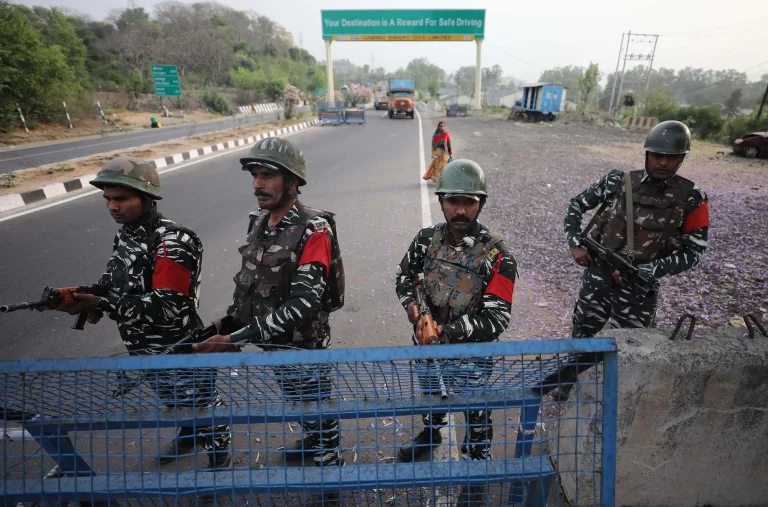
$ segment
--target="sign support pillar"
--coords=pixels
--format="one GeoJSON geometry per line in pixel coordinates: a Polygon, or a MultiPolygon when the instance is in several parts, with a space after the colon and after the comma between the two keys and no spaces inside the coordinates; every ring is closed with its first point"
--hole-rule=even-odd
{"type": "Polygon", "coordinates": [[[477,52],[476,55],[475,77],[474,98],[474,109],[482,109],[481,95],[482,63],[482,43],[484,39],[475,39],[477,52]]]}
{"type": "Polygon", "coordinates": [[[332,40],[325,40],[326,50],[327,72],[327,99],[329,103],[334,102],[335,98],[333,69],[332,56],[331,46],[332,40]]]}

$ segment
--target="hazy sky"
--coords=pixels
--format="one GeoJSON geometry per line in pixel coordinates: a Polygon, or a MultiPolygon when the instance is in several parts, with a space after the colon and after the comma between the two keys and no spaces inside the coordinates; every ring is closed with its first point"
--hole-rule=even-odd
{"type": "MultiPolygon", "coordinates": [[[[660,34],[654,67],[682,68],[687,66],[745,71],[753,81],[768,71],[768,11],[765,0],[742,0],[731,4],[709,0],[653,0],[629,2],[625,0],[595,0],[578,2],[561,0],[538,1],[490,0],[485,1],[435,0],[408,1],[402,0],[355,2],[336,0],[281,0],[273,1],[225,0],[226,5],[241,10],[253,10],[283,24],[304,47],[320,60],[325,60],[325,50],[321,35],[320,9],[411,8],[486,8],[486,41],[483,45],[483,66],[502,65],[505,75],[527,80],[537,80],[542,69],[571,64],[587,66],[591,60],[598,63],[603,73],[615,69],[622,32],[660,34]]],[[[347,58],[360,65],[367,63],[393,70],[415,57],[425,57],[450,72],[461,66],[475,64],[475,44],[470,42],[337,42],[333,46],[333,59],[347,58]]],[[[20,0],[26,5],[63,6],[102,20],[111,9],[127,7],[127,0],[20,0]]],[[[135,5],[151,10],[156,0],[134,0],[135,5]]]]}

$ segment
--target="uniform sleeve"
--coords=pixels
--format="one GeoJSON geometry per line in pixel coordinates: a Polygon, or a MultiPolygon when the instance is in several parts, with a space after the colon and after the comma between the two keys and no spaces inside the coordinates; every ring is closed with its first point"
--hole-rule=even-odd
{"type": "Polygon", "coordinates": [[[508,327],[509,323],[516,271],[516,261],[509,252],[497,250],[486,262],[488,272],[484,281],[484,291],[481,308],[477,312],[463,316],[459,319],[444,326],[444,332],[450,343],[471,342],[483,342],[496,340],[501,333],[508,327]]]}
{"type": "Polygon", "coordinates": [[[708,199],[705,193],[695,187],[688,199],[686,210],[681,228],[682,238],[682,248],[667,256],[642,266],[641,267],[644,271],[657,278],[678,274],[692,268],[698,264],[708,245],[708,231],[710,223],[709,216],[708,199]]]}
{"type": "Polygon", "coordinates": [[[327,221],[319,217],[308,223],[308,231],[300,248],[299,265],[291,280],[290,294],[287,300],[272,313],[254,318],[248,326],[230,334],[234,342],[266,343],[277,336],[284,335],[290,330],[308,325],[322,308],[323,296],[326,290],[331,258],[331,244],[335,239],[327,221]]]}
{"type": "Polygon", "coordinates": [[[112,292],[98,301],[98,308],[108,313],[111,318],[115,319],[119,316],[128,317],[138,322],[150,322],[154,325],[173,325],[186,321],[195,311],[193,295],[189,294],[193,273],[195,273],[201,256],[198,248],[173,236],[167,236],[162,239],[154,253],[155,259],[151,291],[137,295],[124,295],[112,292]]]}
{"type": "Polygon", "coordinates": [[[415,301],[414,282],[418,279],[418,275],[423,272],[424,261],[427,250],[431,244],[434,228],[430,227],[421,230],[413,240],[397,268],[396,273],[396,293],[399,300],[403,307],[407,308],[409,304],[415,301]]]}
{"type": "Polygon", "coordinates": [[[582,246],[581,235],[582,219],[585,212],[600,206],[603,202],[608,202],[616,196],[618,189],[623,183],[623,173],[617,170],[613,170],[607,175],[575,197],[569,203],[564,222],[565,233],[569,248],[582,246]]]}

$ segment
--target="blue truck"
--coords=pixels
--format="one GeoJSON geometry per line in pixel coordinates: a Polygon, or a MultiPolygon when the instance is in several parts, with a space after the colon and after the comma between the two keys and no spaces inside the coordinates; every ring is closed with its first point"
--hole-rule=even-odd
{"type": "Polygon", "coordinates": [[[565,99],[567,87],[558,84],[550,83],[538,83],[530,85],[523,86],[523,97],[514,105],[514,119],[518,121],[554,121],[558,115],[565,110],[565,99]]]}

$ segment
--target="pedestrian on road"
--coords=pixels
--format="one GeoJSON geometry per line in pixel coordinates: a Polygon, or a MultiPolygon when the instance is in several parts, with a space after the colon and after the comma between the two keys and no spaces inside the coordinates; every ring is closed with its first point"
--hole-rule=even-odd
{"type": "MultiPolygon", "coordinates": [[[[116,322],[122,339],[130,355],[155,355],[169,351],[169,347],[203,326],[197,313],[203,248],[201,241],[193,231],[166,218],[157,209],[157,201],[162,200],[159,175],[155,169],[145,161],[132,157],[118,157],[108,162],[90,183],[102,190],[107,208],[115,222],[122,225],[114,240],[112,255],[107,264],[106,272],[98,283],[108,287],[108,294],[104,297],[87,294],[74,294],[75,304],[62,310],[74,315],[87,312],[89,322],[96,324],[105,314],[116,322]]],[[[170,408],[192,407],[203,408],[223,405],[215,387],[216,369],[196,370],[180,369],[163,371],[159,374],[156,390],[159,398],[170,408]]],[[[227,424],[214,427],[180,427],[176,437],[165,450],[161,450],[160,462],[170,462],[202,445],[209,458],[209,469],[229,467],[231,460],[229,449],[231,434],[227,424]]],[[[170,350],[174,353],[185,352],[181,350],[170,350]]]]}
{"type": "MultiPolygon", "coordinates": [[[[194,346],[199,352],[220,352],[236,350],[234,343],[252,342],[269,351],[289,346],[312,350],[327,349],[330,345],[329,313],[342,307],[343,301],[343,270],[333,214],[305,206],[298,200],[299,188],[306,184],[306,167],[303,154],[290,141],[279,138],[267,138],[257,143],[244,158],[240,159],[242,170],[250,172],[259,208],[251,213],[246,243],[238,250],[242,256],[242,268],[234,277],[235,287],[233,302],[227,313],[232,325],[222,333],[194,346]]],[[[316,466],[342,466],[344,462],[340,449],[339,423],[335,418],[322,421],[303,421],[304,438],[285,451],[287,458],[301,459],[306,454],[312,455],[316,466]]],[[[273,368],[286,395],[306,401],[314,401],[331,398],[330,366],[287,366],[273,368]]]]}
{"type": "MultiPolygon", "coordinates": [[[[679,274],[697,265],[706,249],[710,222],[707,195],[691,181],[676,174],[690,150],[691,135],[687,125],[677,121],[666,121],[654,126],[645,140],[645,170],[626,172],[614,170],[571,200],[565,218],[565,232],[571,255],[576,263],[585,267],[578,299],[574,309],[572,335],[577,338],[594,336],[608,323],[611,328],[647,328],[653,326],[659,295],[659,278],[679,274]],[[638,268],[640,277],[648,281],[653,289],[645,293],[583,245],[581,228],[583,213],[600,206],[587,231],[595,241],[618,253],[638,268]],[[627,235],[628,223],[632,225],[633,234],[627,235]],[[632,203],[628,214],[627,202],[632,203]]],[[[567,396],[561,389],[555,397],[567,396]]]]}
{"type": "Polygon", "coordinates": [[[452,160],[452,151],[450,134],[446,130],[445,122],[440,121],[432,138],[432,160],[426,172],[423,176],[424,180],[431,180],[436,183],[438,182],[441,174],[446,165],[452,160]]]}
{"type": "MultiPolygon", "coordinates": [[[[419,231],[399,265],[396,275],[396,293],[414,327],[413,341],[420,345],[422,336],[421,328],[415,325],[420,318],[414,284],[420,284],[423,288],[429,308],[435,320],[440,343],[466,343],[495,341],[509,324],[517,262],[504,246],[502,238],[479,223],[477,219],[487,199],[485,174],[478,164],[469,160],[455,160],[446,166],[439,179],[436,192],[446,221],[419,231]]],[[[486,386],[492,369],[492,358],[472,358],[463,360],[421,362],[419,379],[425,392],[433,392],[441,383],[450,392],[460,392],[468,387],[474,388],[486,386]]],[[[466,414],[467,430],[461,451],[465,459],[489,461],[493,430],[490,410],[471,410],[466,414]]],[[[443,441],[439,429],[447,424],[447,416],[443,412],[423,415],[424,429],[415,436],[412,443],[401,448],[397,455],[402,462],[412,462],[427,454],[443,441]]],[[[479,502],[484,498],[484,487],[464,489],[462,498],[479,502]]]]}

